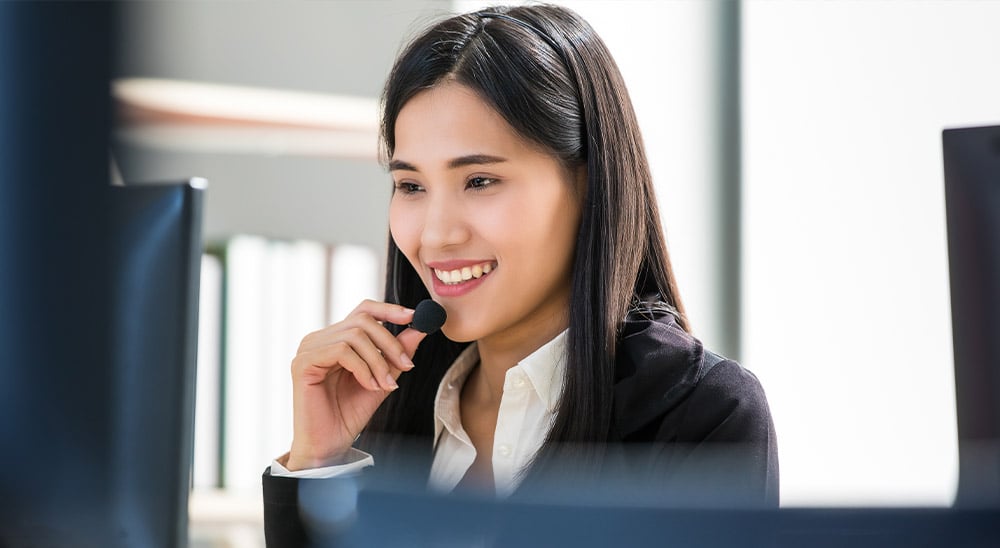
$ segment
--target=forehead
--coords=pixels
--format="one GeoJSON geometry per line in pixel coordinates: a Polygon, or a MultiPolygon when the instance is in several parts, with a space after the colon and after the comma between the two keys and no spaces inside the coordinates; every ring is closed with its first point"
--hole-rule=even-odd
{"type": "Polygon", "coordinates": [[[415,162],[429,162],[473,154],[493,154],[506,157],[537,153],[527,141],[519,136],[503,117],[488,104],[473,90],[457,82],[447,82],[421,92],[408,101],[400,111],[395,124],[395,150],[392,158],[415,162]]]}

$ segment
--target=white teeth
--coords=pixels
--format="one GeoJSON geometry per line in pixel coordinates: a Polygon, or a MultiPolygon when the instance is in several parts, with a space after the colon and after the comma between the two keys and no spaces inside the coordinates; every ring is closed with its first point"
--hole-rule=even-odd
{"type": "Polygon", "coordinates": [[[464,282],[475,278],[479,278],[486,274],[490,273],[494,268],[493,263],[484,263],[449,271],[443,270],[433,269],[435,276],[442,282],[446,284],[455,284],[464,282]]]}

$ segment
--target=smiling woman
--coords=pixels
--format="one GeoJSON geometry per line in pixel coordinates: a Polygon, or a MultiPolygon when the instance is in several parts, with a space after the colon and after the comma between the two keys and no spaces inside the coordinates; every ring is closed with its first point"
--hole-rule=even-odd
{"type": "Polygon", "coordinates": [[[431,27],[404,49],[391,72],[383,96],[382,140],[393,182],[385,302],[365,302],[341,322],[305,337],[293,362],[295,435],[290,452],[276,460],[264,477],[266,527],[269,544],[287,546],[304,540],[295,499],[296,483],[351,473],[374,465],[374,472],[416,468],[432,489],[513,496],[540,491],[547,482],[572,470],[574,482],[626,474],[676,502],[777,505],[777,448],[766,397],[755,377],[735,362],[709,352],[689,332],[665,246],[645,152],[628,95],[614,61],[593,29],[572,11],[551,6],[488,9],[450,18],[431,27]],[[408,327],[415,304],[431,297],[448,311],[442,331],[428,336],[408,327]],[[403,450],[403,438],[416,444],[416,453],[403,450]]]}
{"type": "Polygon", "coordinates": [[[453,82],[436,86],[415,96],[402,108],[396,123],[396,145],[391,166],[396,188],[390,207],[390,228],[394,241],[434,297],[449,311],[449,320],[442,329],[446,337],[455,342],[477,341],[483,366],[475,370],[505,371],[504,366],[486,367],[494,361],[513,364],[568,327],[571,271],[575,239],[579,224],[585,169],[568,170],[559,160],[518,136],[506,121],[469,87],[453,82]],[[489,274],[476,277],[472,269],[477,267],[489,274]]]}

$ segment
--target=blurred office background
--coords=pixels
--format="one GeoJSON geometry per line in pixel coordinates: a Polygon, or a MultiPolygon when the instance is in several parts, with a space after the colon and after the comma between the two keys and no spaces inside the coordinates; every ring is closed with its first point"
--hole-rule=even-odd
{"type": "MultiPolygon", "coordinates": [[[[955,493],[958,461],[940,131],[947,126],[1000,124],[999,2],[590,1],[558,1],[582,13],[605,39],[624,73],[644,132],[672,258],[696,334],[710,347],[739,360],[760,378],[767,391],[779,436],[782,505],[949,505],[955,493]]],[[[259,475],[291,442],[289,363],[301,336],[341,317],[362,298],[379,296],[390,180],[376,162],[376,99],[395,55],[405,39],[438,17],[487,5],[477,1],[341,1],[131,2],[122,4],[115,96],[130,110],[116,130],[114,161],[127,181],[175,180],[195,175],[208,178],[196,441],[191,519],[194,546],[262,545],[259,475]]]]}

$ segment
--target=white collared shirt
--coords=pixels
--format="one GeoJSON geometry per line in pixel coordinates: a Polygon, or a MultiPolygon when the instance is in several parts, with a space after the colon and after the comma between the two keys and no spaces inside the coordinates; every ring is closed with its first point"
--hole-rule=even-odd
{"type": "MultiPolygon", "coordinates": [[[[520,473],[530,462],[550,431],[563,385],[565,370],[566,330],[506,371],[493,444],[492,465],[496,494],[502,498],[508,495],[520,484],[520,473]]],[[[460,413],[460,394],[466,379],[479,361],[478,347],[473,343],[457,359],[442,379],[435,401],[435,453],[430,475],[429,486],[437,490],[452,491],[475,461],[477,453],[462,425],[460,413]]]]}
{"type": "MultiPolygon", "coordinates": [[[[492,463],[495,490],[498,497],[505,497],[512,493],[520,483],[522,470],[530,463],[551,429],[564,382],[568,330],[564,331],[506,372],[494,437],[492,463]]],[[[463,478],[475,460],[477,453],[462,425],[460,411],[460,395],[464,383],[479,360],[477,345],[473,343],[459,356],[446,373],[439,386],[434,405],[435,451],[429,481],[429,488],[447,492],[453,490],[463,478]]],[[[272,463],[271,474],[277,476],[321,478],[347,474],[373,464],[372,456],[355,449],[353,461],[346,464],[315,469],[290,472],[276,461],[272,463]]]]}

